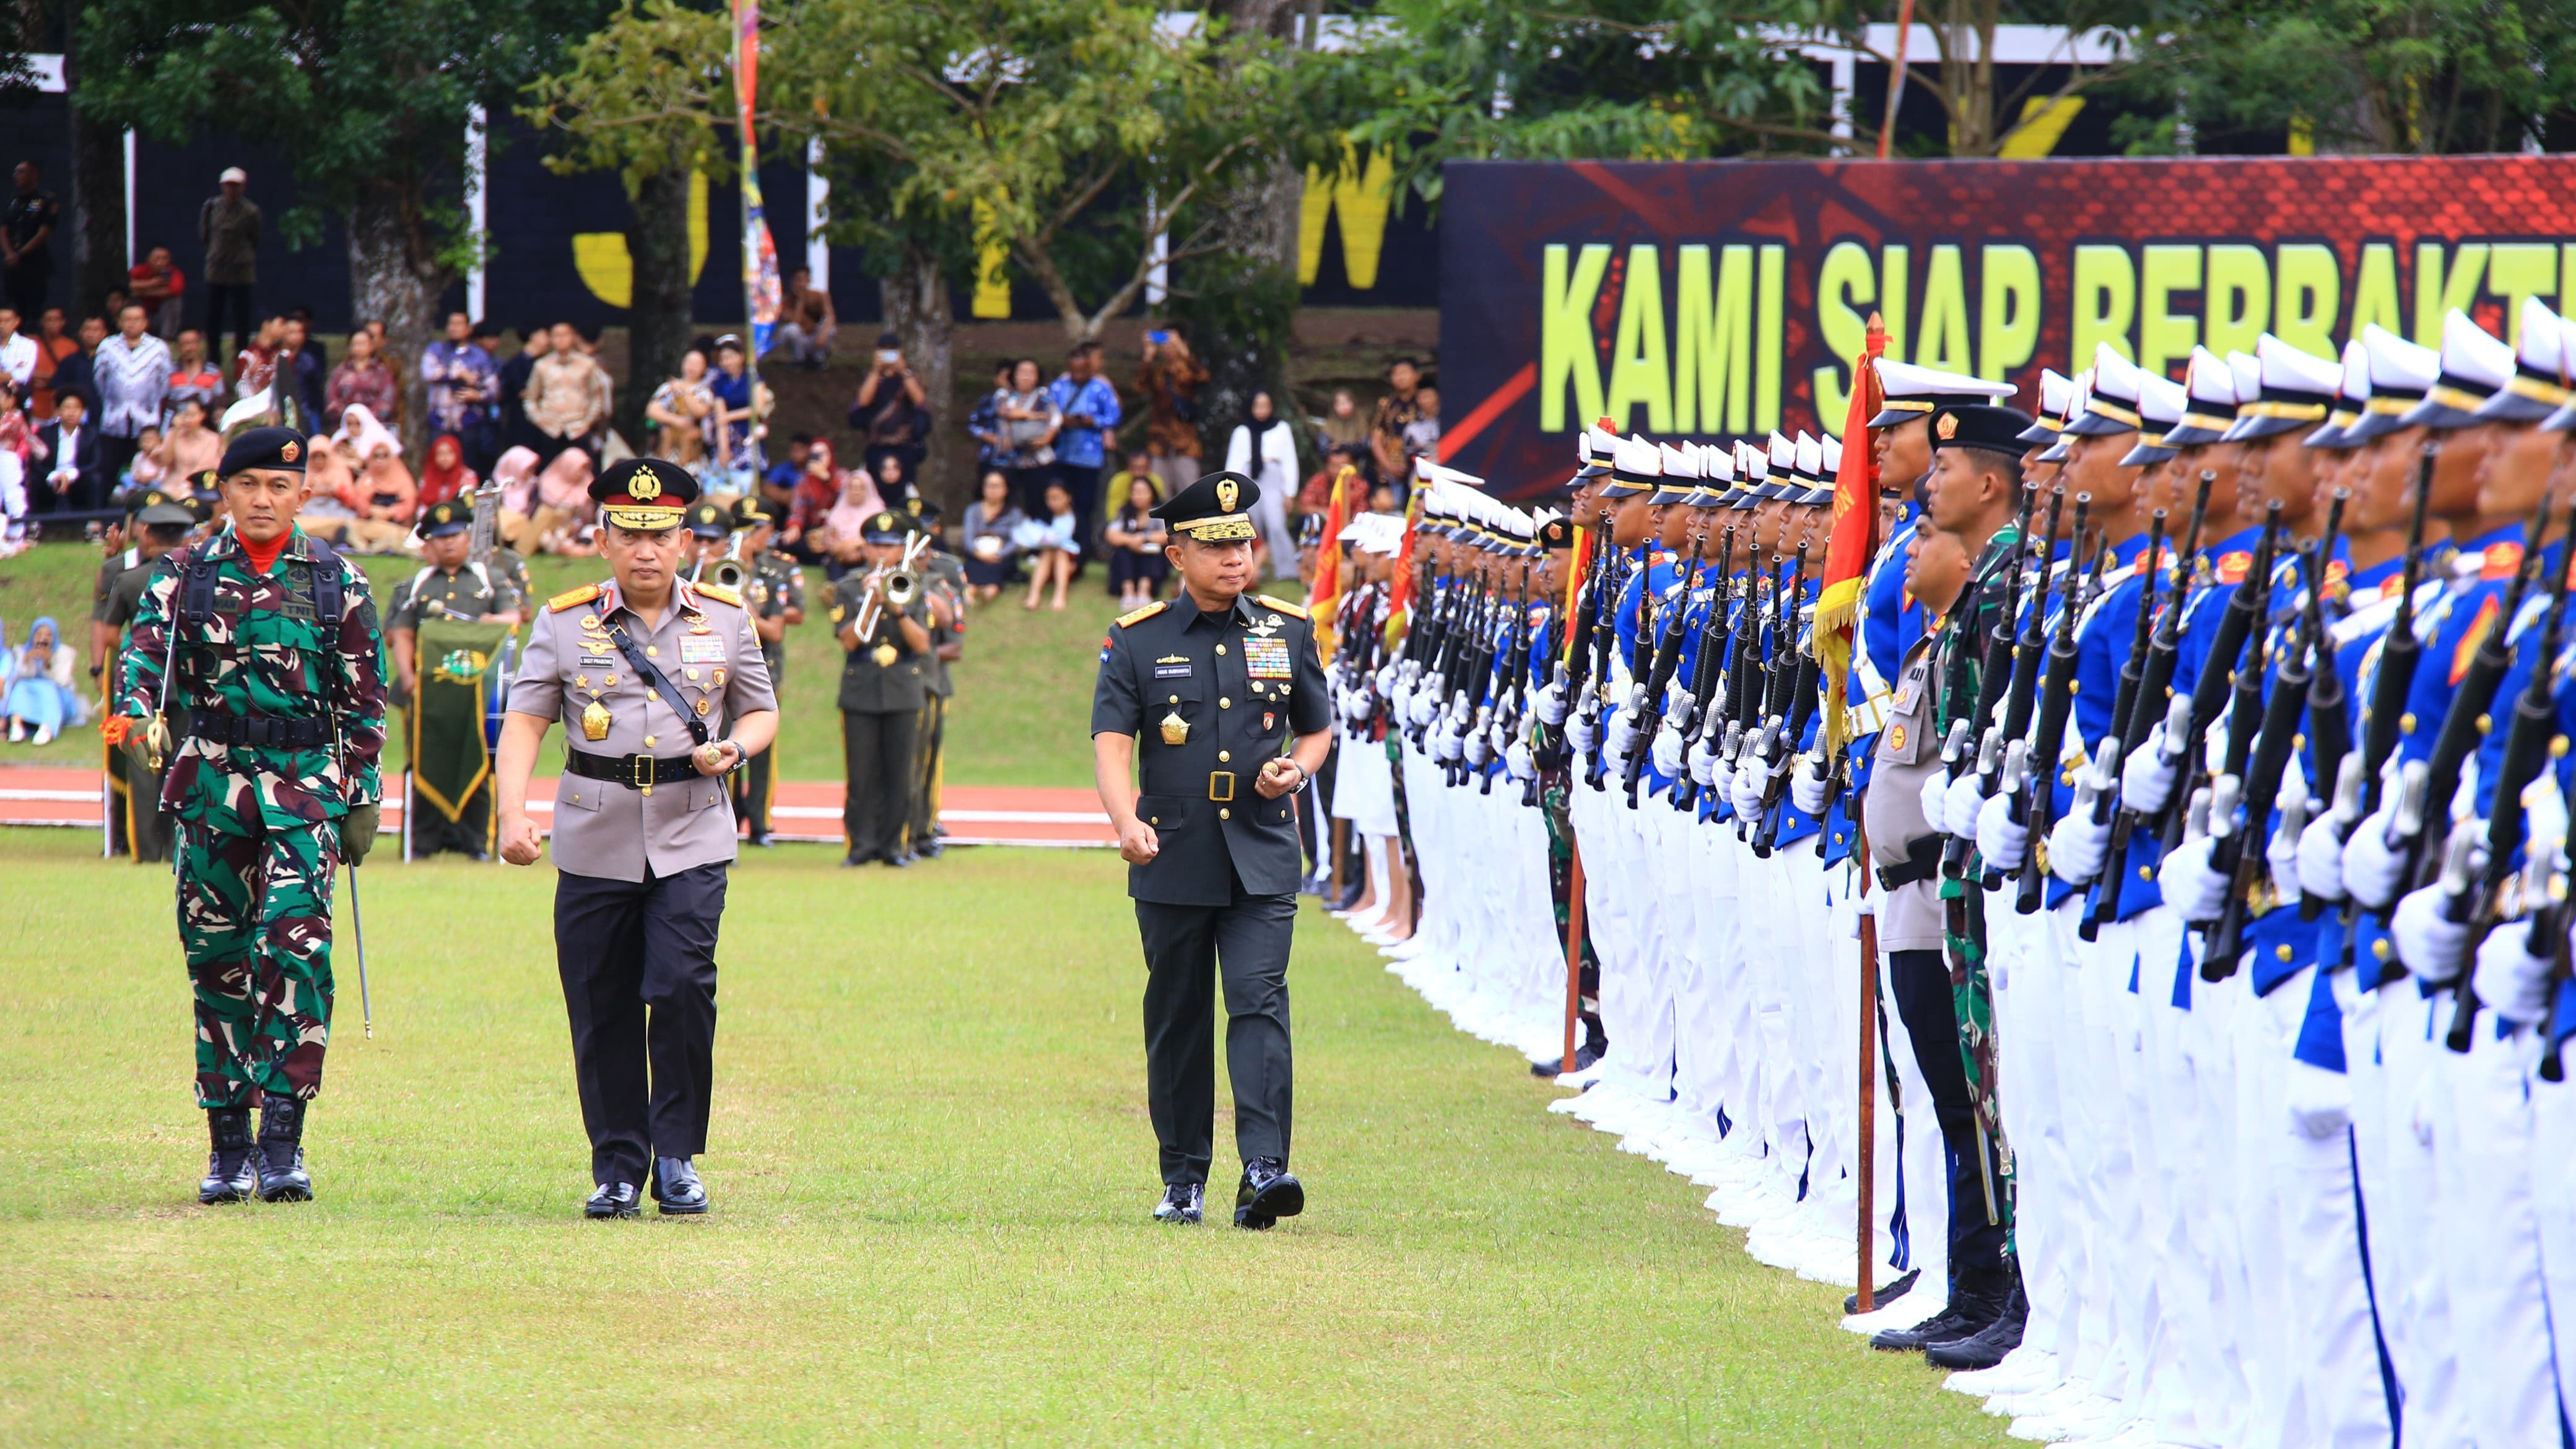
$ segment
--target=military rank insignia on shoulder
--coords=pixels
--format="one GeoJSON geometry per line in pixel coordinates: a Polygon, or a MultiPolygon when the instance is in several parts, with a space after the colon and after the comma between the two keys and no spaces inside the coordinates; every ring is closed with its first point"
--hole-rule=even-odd
{"type": "Polygon", "coordinates": [[[695,592],[705,598],[740,608],[742,601],[740,595],[733,590],[717,585],[701,583],[692,586],[695,592]]]}
{"type": "Polygon", "coordinates": [[[600,596],[602,590],[598,584],[583,586],[554,596],[547,601],[547,612],[557,612],[586,603],[600,596]]]}
{"type": "Polygon", "coordinates": [[[1310,619],[1309,610],[1304,606],[1288,602],[1266,594],[1256,595],[1258,602],[1267,608],[1302,619],[1310,619]]]}
{"type": "Polygon", "coordinates": [[[1168,601],[1158,600],[1121,616],[1114,621],[1114,627],[1128,627],[1160,613],[1168,607],[1168,601]]]}

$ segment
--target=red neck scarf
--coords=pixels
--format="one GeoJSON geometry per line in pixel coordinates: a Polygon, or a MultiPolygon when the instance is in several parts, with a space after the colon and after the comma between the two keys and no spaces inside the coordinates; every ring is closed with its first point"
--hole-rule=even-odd
{"type": "Polygon", "coordinates": [[[237,533],[235,536],[255,574],[267,574],[293,535],[291,530],[263,544],[255,543],[237,533]]]}

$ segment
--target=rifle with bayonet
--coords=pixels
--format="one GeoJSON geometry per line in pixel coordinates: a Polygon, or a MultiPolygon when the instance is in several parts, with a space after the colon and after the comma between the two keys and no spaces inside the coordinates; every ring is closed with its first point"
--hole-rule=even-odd
{"type": "MultiPolygon", "coordinates": [[[[2337,647],[2325,611],[2333,547],[2350,494],[2338,488],[2331,501],[2326,532],[2311,567],[2307,606],[2310,636],[2318,642],[2309,691],[2309,720],[2306,736],[2313,759],[2317,790],[2332,790],[2332,808],[2338,811],[2360,803],[2359,759],[2353,755],[2347,690],[2341,675],[2337,647]]],[[[2301,920],[2315,920],[2325,902],[2303,894],[2300,903],[2301,920]]],[[[2350,829],[2348,822],[2338,828],[2322,821],[2340,837],[2350,829]]]]}
{"type": "MultiPolygon", "coordinates": [[[[2140,593],[2130,646],[2119,673],[2108,735],[2102,743],[2097,776],[2116,782],[2122,764],[2152,725],[2141,702],[2147,688],[2146,669],[2153,655],[2151,627],[2160,590],[2167,513],[2159,508],[2151,514],[2148,545],[2139,562],[2140,593]]],[[[2091,893],[2077,926],[2079,938],[2088,942],[2097,939],[2102,926],[2117,917],[2124,864],[2106,853],[2104,870],[2088,886],[2091,893]]],[[[2104,788],[2091,801],[2093,823],[2117,830],[2112,814],[2117,792],[2104,788]]]]}
{"type": "MultiPolygon", "coordinates": [[[[2052,589],[2057,559],[2057,536],[2065,499],[2063,489],[2052,491],[2041,543],[2042,553],[2031,606],[2018,621],[2012,660],[2013,675],[2006,697],[2000,735],[2007,743],[2004,769],[1992,777],[1981,777],[1981,793],[1990,796],[2000,790],[2017,800],[2029,778],[2025,735],[2048,661],[2047,602],[2052,589]],[[2018,775],[2010,771],[2013,747],[2023,746],[2024,768],[2018,775]]],[[[1988,867],[1981,883],[1988,890],[2000,886],[2002,873],[1988,867]]]]}
{"type": "MultiPolygon", "coordinates": [[[[2215,473],[2203,470],[2175,570],[2173,586],[2160,607],[2154,597],[2159,580],[2151,580],[2141,608],[2156,607],[2157,615],[2123,733],[2121,759],[2126,762],[2140,746],[2155,723],[2171,716],[2171,683],[2178,663],[2180,632],[2215,473]]],[[[2105,880],[2125,883],[2131,844],[2142,813],[2123,800],[2107,846],[2105,880]]],[[[2101,925],[2116,918],[2117,887],[2103,893],[2112,899],[2108,907],[2096,902],[2089,920],[2096,936],[2101,925]]]]}
{"type": "Polygon", "coordinates": [[[1799,547],[1788,604],[1788,629],[1782,645],[1794,654],[1788,669],[1776,671],[1785,682],[1775,736],[1763,758],[1766,768],[1762,822],[1753,833],[1752,846],[1757,857],[1768,858],[1775,844],[1793,771],[1792,752],[1799,749],[1821,703],[1818,682],[1820,665],[1812,646],[1812,632],[1804,646],[1799,641],[1799,621],[1804,609],[1803,581],[1806,563],[1806,547],[1799,547]]]}
{"type": "MultiPolygon", "coordinates": [[[[1690,595],[1700,563],[1704,535],[1694,535],[1688,564],[1679,574],[1674,600],[1666,609],[1647,673],[1639,676],[1631,704],[1638,717],[1635,742],[1624,769],[1623,787],[1629,809],[1637,808],[1642,775],[1654,737],[1663,727],[1666,696],[1679,664],[1690,595]]],[[[1639,636],[1641,646],[1645,637],[1644,605],[1641,601],[1639,636]]]]}
{"type": "MultiPolygon", "coordinates": [[[[2198,739],[2215,721],[2221,703],[2237,683],[2235,666],[2249,636],[2256,636],[2255,622],[2267,612],[2270,576],[2281,529],[2279,504],[2268,507],[2266,521],[2247,574],[2236,586],[2215,628],[2213,640],[2192,695],[2177,698],[2166,718],[2165,750],[2169,758],[2188,764],[2156,824],[2166,854],[2180,843],[2185,803],[2213,779],[2198,739]]],[[[2212,806],[2212,831],[2228,828],[2224,815],[2212,806]]],[[[2255,682],[2259,709],[2259,676],[2255,682]]]]}
{"type": "MultiPolygon", "coordinates": [[[[1686,751],[1700,742],[1713,721],[1719,704],[1718,692],[1725,675],[1725,657],[1732,640],[1735,587],[1731,569],[1735,530],[1731,525],[1722,531],[1710,609],[1702,622],[1687,708],[1690,712],[1682,727],[1686,751]]],[[[1697,805],[1699,785],[1685,770],[1685,777],[1672,797],[1675,810],[1689,811],[1697,805]]]]}

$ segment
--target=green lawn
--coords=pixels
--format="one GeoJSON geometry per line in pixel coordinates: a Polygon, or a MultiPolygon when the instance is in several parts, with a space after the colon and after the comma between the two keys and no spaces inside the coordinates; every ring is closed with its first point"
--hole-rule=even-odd
{"type": "MultiPolygon", "coordinates": [[[[1090,787],[1091,773],[1087,734],[1066,711],[1086,708],[1101,636],[1118,611],[1093,572],[1075,591],[1066,613],[1022,611],[1012,594],[972,612],[949,723],[947,777],[951,784],[1090,787]]],[[[790,634],[780,763],[787,780],[835,780],[843,769],[835,696],[840,656],[827,619],[828,582],[819,568],[808,569],[809,620],[790,634]]],[[[0,563],[0,615],[14,646],[39,614],[55,616],[86,656],[90,593],[102,554],[92,545],[56,542],[0,563]]],[[[90,765],[100,757],[95,730],[83,728],[44,747],[0,741],[0,764],[90,765]]],[[[542,596],[607,577],[600,561],[548,558],[532,560],[532,575],[542,596]]],[[[416,561],[378,556],[362,560],[381,598],[419,567],[416,561]]],[[[388,746],[388,768],[399,768],[403,747],[399,730],[388,746]]]]}
{"type": "Polygon", "coordinates": [[[1296,1158],[1311,1210],[1268,1235],[1152,1226],[1153,1146],[1142,1099],[1136,943],[1116,861],[1100,853],[973,849],[912,872],[837,872],[824,847],[782,847],[735,871],[727,926],[709,1219],[588,1225],[574,1215],[587,1178],[558,988],[546,956],[547,874],[442,862],[365,875],[377,1037],[362,1041],[346,945],[337,1040],[309,1139],[321,1200],[298,1207],[195,1208],[204,1132],[188,1097],[188,1019],[161,870],[100,864],[73,832],[1,831],[0,1049],[12,1065],[0,1126],[15,1152],[0,1213],[0,1432],[20,1443],[898,1443],[2003,1445],[2003,1428],[1913,1360],[1875,1356],[1833,1324],[1839,1293],[1753,1264],[1686,1183],[1558,1116],[1514,1057],[1453,1032],[1350,937],[1309,909],[1294,970],[1301,1092],[1296,1158]]]}

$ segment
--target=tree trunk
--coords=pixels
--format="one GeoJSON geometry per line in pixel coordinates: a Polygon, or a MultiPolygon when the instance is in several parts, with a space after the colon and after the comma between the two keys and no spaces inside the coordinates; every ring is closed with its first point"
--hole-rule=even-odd
{"type": "MultiPolygon", "coordinates": [[[[1214,260],[1239,259],[1253,292],[1278,300],[1284,288],[1288,310],[1257,305],[1226,309],[1222,323],[1209,329],[1220,335],[1193,338],[1212,374],[1200,397],[1203,443],[1220,453],[1235,424],[1245,420],[1253,391],[1270,390],[1277,415],[1291,418],[1298,412],[1289,390],[1288,347],[1293,316],[1303,175],[1282,150],[1273,152],[1231,189],[1208,200],[1218,219],[1222,248],[1214,260]]],[[[1226,18],[1230,32],[1293,40],[1301,7],[1296,0],[1222,0],[1211,8],[1226,18]]],[[[1309,429],[1296,428],[1302,457],[1309,449],[1309,429]]]]}
{"type": "Polygon", "coordinates": [[[882,281],[883,309],[887,327],[899,336],[905,356],[924,386],[931,418],[924,460],[918,474],[924,496],[937,503],[948,518],[959,518],[972,486],[952,477],[951,451],[962,432],[962,418],[953,417],[953,318],[949,286],[935,249],[917,243],[906,247],[900,272],[882,281]]]}
{"type": "Polygon", "coordinates": [[[77,6],[67,13],[64,57],[69,147],[72,165],[68,213],[49,246],[69,256],[74,322],[102,308],[107,292],[125,290],[128,279],[125,167],[122,131],[89,121],[81,104],[81,89],[75,67],[77,6]]]}
{"type": "Polygon", "coordinates": [[[425,202],[418,192],[381,190],[360,199],[347,219],[353,326],[380,319],[385,325],[387,350],[401,362],[405,388],[401,433],[407,458],[417,461],[425,454],[427,399],[418,359],[435,334],[439,298],[455,278],[453,270],[440,264],[422,221],[425,202]]]}
{"type": "Polygon", "coordinates": [[[686,169],[674,169],[645,178],[631,204],[632,215],[626,233],[633,278],[629,323],[629,375],[615,410],[616,424],[633,445],[641,449],[646,432],[645,406],[662,380],[678,376],[691,331],[691,282],[688,226],[691,177],[686,169]]]}

